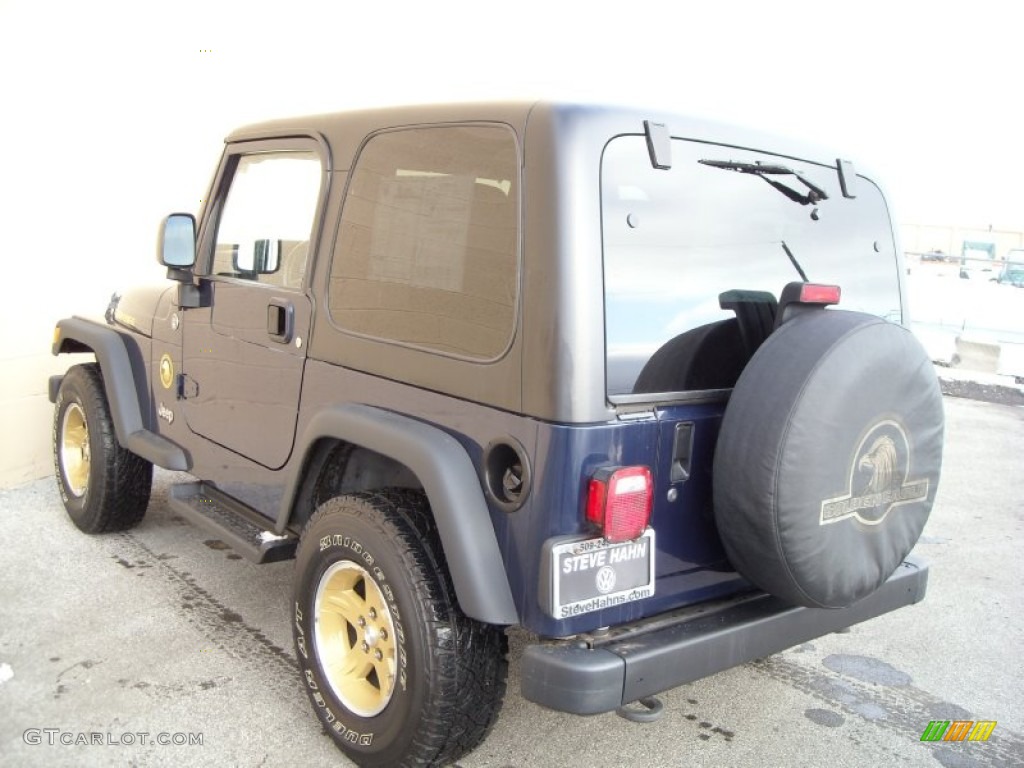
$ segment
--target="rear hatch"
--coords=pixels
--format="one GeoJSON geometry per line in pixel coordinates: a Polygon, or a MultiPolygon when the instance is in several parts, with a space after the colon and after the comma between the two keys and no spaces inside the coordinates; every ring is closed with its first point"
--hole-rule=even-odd
{"type": "Polygon", "coordinates": [[[902,322],[899,264],[888,208],[878,187],[847,164],[825,164],[705,142],[671,139],[670,168],[656,168],[645,135],[626,135],[613,138],[604,149],[601,180],[605,283],[607,394],[623,422],[657,423],[657,460],[653,467],[654,499],[651,524],[656,534],[656,596],[643,602],[649,614],[702,597],[748,588],[730,569],[715,528],[712,489],[714,446],[730,390],[752,354],[773,328],[777,301],[785,284],[797,281],[841,285],[842,307],[902,322]]]}

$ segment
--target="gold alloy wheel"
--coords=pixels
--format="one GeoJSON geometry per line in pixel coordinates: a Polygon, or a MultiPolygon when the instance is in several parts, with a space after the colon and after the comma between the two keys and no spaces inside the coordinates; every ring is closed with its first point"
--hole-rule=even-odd
{"type": "Polygon", "coordinates": [[[369,717],[380,713],[390,701],[395,685],[396,657],[395,633],[392,618],[379,587],[367,571],[353,561],[341,561],[332,565],[320,579],[314,603],[314,648],[327,681],[336,697],[345,707],[358,716],[369,717]]]}
{"type": "Polygon", "coordinates": [[[61,427],[61,440],[60,451],[61,465],[68,490],[74,496],[81,499],[87,491],[91,464],[91,457],[88,427],[83,409],[78,403],[71,403],[64,412],[61,427]]]}

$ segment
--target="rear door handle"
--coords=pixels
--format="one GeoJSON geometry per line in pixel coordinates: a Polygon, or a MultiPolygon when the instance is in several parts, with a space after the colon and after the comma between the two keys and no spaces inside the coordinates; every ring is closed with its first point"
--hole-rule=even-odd
{"type": "Polygon", "coordinates": [[[291,342],[294,329],[294,307],[289,300],[277,298],[272,298],[267,309],[267,333],[272,340],[286,345],[291,342]]]}

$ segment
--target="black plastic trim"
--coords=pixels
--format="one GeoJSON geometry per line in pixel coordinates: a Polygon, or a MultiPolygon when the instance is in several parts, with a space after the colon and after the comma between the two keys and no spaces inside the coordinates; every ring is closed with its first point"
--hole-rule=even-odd
{"type": "Polygon", "coordinates": [[[520,509],[526,501],[531,491],[532,473],[529,458],[522,444],[512,436],[506,436],[490,442],[484,451],[482,464],[484,472],[484,489],[490,501],[504,512],[512,513],[520,509]],[[497,471],[502,463],[497,460],[498,466],[494,466],[499,454],[510,450],[521,466],[521,488],[514,498],[507,498],[507,493],[503,487],[504,476],[502,472],[497,471]]]}
{"type": "Polygon", "coordinates": [[[526,646],[522,662],[522,693],[524,698],[552,709],[584,715],[601,713],[790,647],[920,601],[926,593],[928,565],[909,557],[877,591],[846,609],[797,608],[763,592],[682,611],[677,617],[655,617],[632,626],[614,628],[606,640],[585,639],[542,643],[526,646]]]}
{"type": "Polygon", "coordinates": [[[197,482],[171,486],[168,502],[171,508],[196,524],[215,535],[252,562],[259,564],[293,559],[299,538],[292,535],[276,535],[269,531],[270,521],[249,506],[208,484],[197,482]]]}
{"type": "Polygon", "coordinates": [[[129,353],[122,338],[116,331],[84,318],[75,317],[59,320],[58,325],[59,333],[52,347],[52,354],[58,355],[65,351],[79,351],[77,347],[85,345],[94,353],[101,369],[107,398],[119,443],[129,451],[166,469],[185,471],[190,470],[190,462],[183,449],[160,435],[145,429],[129,353]]]}
{"type": "MultiPolygon", "coordinates": [[[[314,415],[305,429],[298,445],[307,451],[319,438],[332,437],[369,449],[402,463],[414,473],[423,485],[439,530],[448,566],[460,605],[465,614],[483,622],[502,625],[517,624],[519,619],[478,475],[464,448],[449,434],[424,422],[367,405],[353,403],[330,408],[314,415]]],[[[302,480],[302,462],[298,462],[285,492],[282,510],[275,529],[280,533],[285,530],[295,496],[302,480]]]]}
{"type": "Polygon", "coordinates": [[[49,402],[55,404],[61,383],[64,377],[63,375],[54,375],[49,377],[48,384],[48,394],[49,402]]]}

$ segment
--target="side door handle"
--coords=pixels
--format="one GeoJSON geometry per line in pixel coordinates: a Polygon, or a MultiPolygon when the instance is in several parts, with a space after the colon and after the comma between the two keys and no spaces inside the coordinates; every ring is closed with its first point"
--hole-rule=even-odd
{"type": "Polygon", "coordinates": [[[291,342],[294,330],[294,318],[295,314],[294,307],[289,300],[274,297],[270,299],[267,310],[267,333],[272,340],[279,343],[287,344],[291,342]]]}

